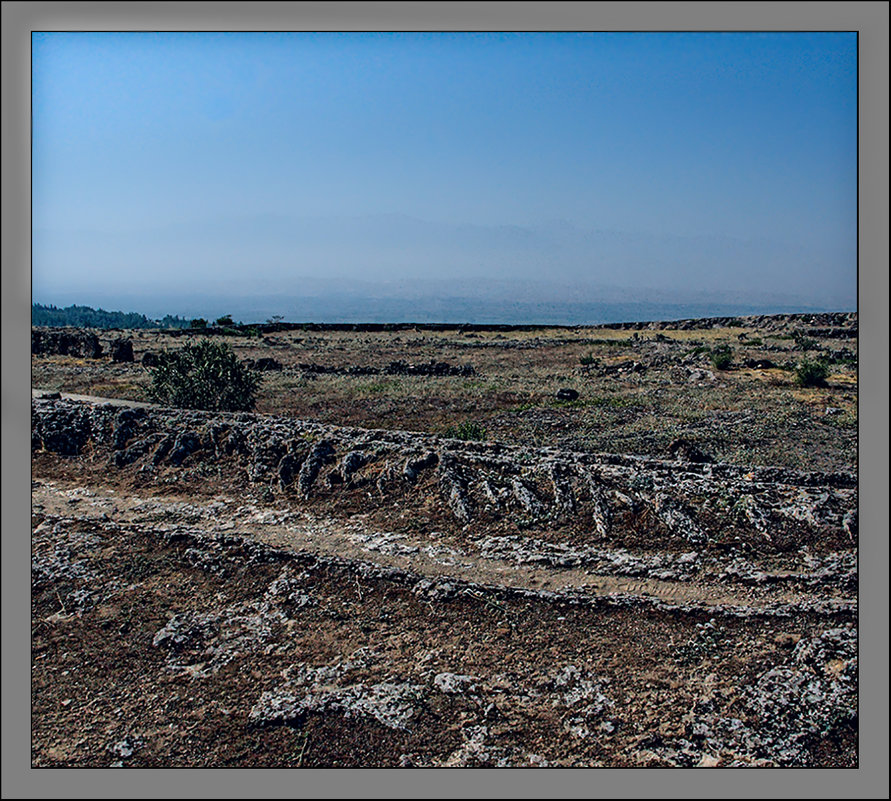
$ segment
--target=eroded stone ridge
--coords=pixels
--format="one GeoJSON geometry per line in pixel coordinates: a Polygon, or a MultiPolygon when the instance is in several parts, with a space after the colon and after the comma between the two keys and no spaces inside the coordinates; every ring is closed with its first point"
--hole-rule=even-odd
{"type": "Polygon", "coordinates": [[[35,399],[32,406],[32,448],[69,456],[106,451],[111,465],[142,470],[217,466],[300,502],[362,494],[372,506],[387,498],[399,498],[401,504],[437,510],[456,525],[485,526],[507,520],[523,527],[583,529],[588,542],[609,542],[634,531],[660,545],[673,540],[679,547],[700,549],[746,543],[762,552],[797,550],[804,546],[821,550],[853,547],[857,536],[857,480],[855,474],[800,472],[777,467],[750,468],[699,461],[666,461],[633,456],[575,452],[453,440],[409,432],[359,429],[317,424],[289,418],[151,408],[133,409],[71,401],[35,399]]]}

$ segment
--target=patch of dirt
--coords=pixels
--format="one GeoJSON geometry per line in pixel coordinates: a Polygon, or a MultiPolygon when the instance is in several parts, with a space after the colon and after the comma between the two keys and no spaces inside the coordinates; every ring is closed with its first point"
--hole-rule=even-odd
{"type": "Polygon", "coordinates": [[[811,754],[800,735],[818,723],[826,732],[819,751],[855,710],[856,662],[849,612],[789,609],[781,614],[671,607],[565,593],[541,593],[430,578],[364,562],[271,548],[248,538],[181,525],[159,530],[37,512],[34,531],[33,678],[35,766],[148,766],[579,765],[693,764],[711,754],[730,764],[810,764],[811,754]],[[783,717],[767,740],[757,722],[764,707],[783,717]],[[821,688],[812,708],[799,720],[800,693],[808,686],[821,688]],[[707,724],[686,718],[698,703],[708,709],[707,724]],[[783,671],[783,687],[773,686],[775,671],[783,671]],[[818,653],[816,663],[804,651],[804,644],[818,653]]]}

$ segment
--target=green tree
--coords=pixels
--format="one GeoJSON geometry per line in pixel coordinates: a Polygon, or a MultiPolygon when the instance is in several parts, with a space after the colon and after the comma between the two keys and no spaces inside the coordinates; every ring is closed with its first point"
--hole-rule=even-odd
{"type": "Polygon", "coordinates": [[[197,318],[192,320],[191,319],[189,326],[196,329],[203,329],[207,328],[208,323],[206,319],[202,318],[197,318]]]}
{"type": "Polygon", "coordinates": [[[151,382],[148,392],[151,401],[174,407],[215,411],[248,411],[253,409],[262,380],[261,375],[239,362],[231,348],[225,344],[204,340],[196,344],[190,344],[177,351],[170,351],[160,354],[158,365],[150,370],[151,382]]]}
{"type": "Polygon", "coordinates": [[[222,327],[235,325],[233,319],[229,314],[222,316],[215,321],[215,325],[222,327]]]}

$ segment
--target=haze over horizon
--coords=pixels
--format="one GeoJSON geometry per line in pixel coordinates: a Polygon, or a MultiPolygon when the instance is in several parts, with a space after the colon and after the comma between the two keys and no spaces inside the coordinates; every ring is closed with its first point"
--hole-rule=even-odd
{"type": "Polygon", "coordinates": [[[127,311],[197,314],[250,308],[288,315],[287,305],[336,315],[338,299],[349,298],[370,310],[427,308],[451,315],[450,298],[483,305],[486,315],[532,313],[536,304],[565,305],[567,317],[602,303],[666,307],[854,310],[857,297],[857,34],[131,34],[34,33],[33,43],[32,298],[35,302],[114,306],[136,301],[127,311]]]}

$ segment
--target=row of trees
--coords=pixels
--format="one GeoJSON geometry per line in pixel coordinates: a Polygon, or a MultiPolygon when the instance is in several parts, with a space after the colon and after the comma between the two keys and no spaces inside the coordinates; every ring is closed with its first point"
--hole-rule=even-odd
{"type": "Polygon", "coordinates": [[[51,305],[32,303],[32,325],[54,327],[76,327],[106,329],[111,328],[132,329],[189,328],[189,321],[174,315],[167,315],[159,320],[154,320],[135,312],[108,311],[85,306],[73,305],[62,308],[51,305]]]}
{"type": "MultiPolygon", "coordinates": [[[[228,327],[236,325],[231,316],[227,314],[215,320],[212,324],[218,327],[228,327]]],[[[205,318],[195,318],[190,321],[189,327],[197,329],[204,329],[208,327],[209,323],[205,318]]]]}
{"type": "MultiPolygon", "coordinates": [[[[226,328],[241,325],[235,322],[229,313],[212,321],[202,318],[188,319],[169,314],[158,320],[149,318],[142,314],[134,312],[107,311],[86,306],[73,305],[62,308],[52,305],[32,303],[32,326],[69,327],[106,329],[160,329],[179,328],[205,329],[211,326],[226,328]]],[[[285,318],[279,314],[267,319],[267,323],[279,323],[285,318]]]]}

